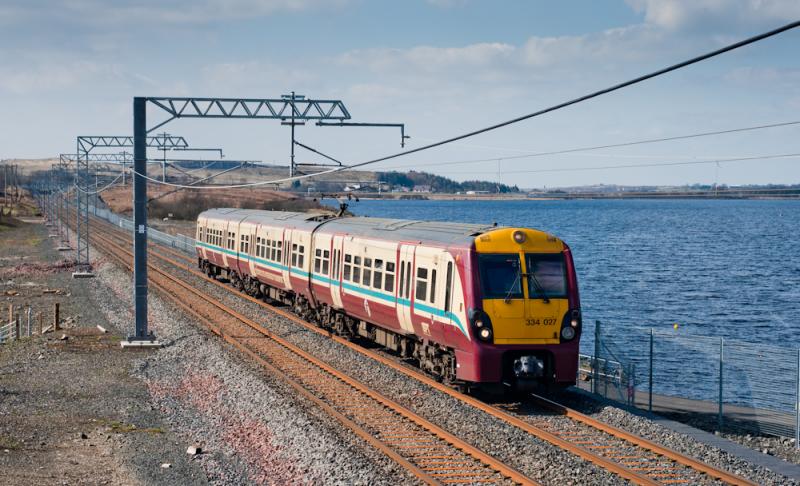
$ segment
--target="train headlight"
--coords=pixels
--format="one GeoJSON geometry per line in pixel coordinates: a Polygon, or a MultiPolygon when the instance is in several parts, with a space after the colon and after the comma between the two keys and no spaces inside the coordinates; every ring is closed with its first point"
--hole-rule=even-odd
{"type": "Polygon", "coordinates": [[[469,313],[469,318],[472,326],[473,334],[479,340],[490,344],[493,340],[493,332],[491,318],[486,313],[479,309],[471,309],[469,313]]]}
{"type": "Polygon", "coordinates": [[[561,335],[564,340],[572,340],[575,336],[576,335],[575,330],[573,327],[563,327],[561,331],[561,335]]]}
{"type": "Polygon", "coordinates": [[[571,327],[573,328],[577,328],[579,324],[579,321],[576,319],[572,319],[570,323],[571,327]]]}
{"type": "Polygon", "coordinates": [[[522,231],[517,230],[513,232],[513,239],[516,243],[521,244],[525,242],[527,237],[526,238],[526,234],[522,231]]]}

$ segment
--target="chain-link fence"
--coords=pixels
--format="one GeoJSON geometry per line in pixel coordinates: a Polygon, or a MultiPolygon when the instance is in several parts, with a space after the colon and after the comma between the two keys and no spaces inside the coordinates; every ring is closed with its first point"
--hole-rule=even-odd
{"type": "Polygon", "coordinates": [[[730,339],[686,334],[676,329],[666,330],[626,327],[623,332],[607,330],[597,321],[594,331],[588,330],[585,340],[594,353],[580,356],[580,376],[583,387],[607,397],[656,412],[682,416],[697,424],[717,430],[733,426],[769,435],[795,438],[795,444],[800,446],[800,349],[772,346],[730,339]]]}

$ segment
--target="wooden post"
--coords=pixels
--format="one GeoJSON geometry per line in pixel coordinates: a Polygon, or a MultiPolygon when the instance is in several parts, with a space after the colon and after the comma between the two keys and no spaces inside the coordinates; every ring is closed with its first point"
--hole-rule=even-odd
{"type": "Polygon", "coordinates": [[[55,331],[59,330],[60,318],[60,304],[56,302],[54,305],[54,318],[53,325],[54,331],[55,331]]]}
{"type": "Polygon", "coordinates": [[[43,314],[44,313],[40,312],[38,314],[38,334],[42,335],[43,323],[43,314]]]}
{"type": "Polygon", "coordinates": [[[20,318],[19,314],[17,314],[15,320],[15,336],[16,340],[20,340],[21,336],[20,331],[21,326],[20,323],[20,318]]]}

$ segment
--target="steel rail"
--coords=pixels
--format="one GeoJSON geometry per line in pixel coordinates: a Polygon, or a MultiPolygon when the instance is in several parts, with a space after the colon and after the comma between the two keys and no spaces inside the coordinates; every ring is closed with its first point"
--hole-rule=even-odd
{"type": "MultiPolygon", "coordinates": [[[[152,281],[159,291],[165,294],[180,307],[205,323],[217,334],[224,337],[227,342],[237,341],[237,349],[245,346],[240,342],[246,338],[233,338],[210,320],[185,303],[181,295],[170,290],[157,279],[162,278],[179,287],[182,291],[200,299],[205,304],[212,306],[245,325],[310,364],[380,404],[380,408],[389,409],[392,413],[400,416],[466,455],[471,457],[476,461],[463,461],[464,457],[453,456],[460,459],[459,463],[466,462],[466,466],[443,465],[434,467],[418,466],[407,460],[399,464],[414,466],[408,469],[417,476],[429,483],[441,483],[463,482],[452,478],[465,477],[468,482],[476,480],[485,481],[498,474],[518,484],[533,485],[537,483],[520,472],[462,440],[392,400],[369,388],[353,378],[346,375],[264,328],[244,315],[215,300],[178,278],[151,264],[150,266],[159,275],[152,281]],[[485,465],[492,470],[487,472],[485,465]]],[[[130,252],[109,239],[99,235],[94,235],[98,240],[106,243],[105,250],[111,248],[121,262],[126,260],[118,254],[132,256],[130,252]]],[[[416,461],[425,462],[425,456],[430,450],[447,451],[435,442],[424,442],[419,448],[424,450],[413,456],[416,461]]],[[[403,448],[397,441],[407,442],[409,435],[395,435],[394,443],[386,440],[381,441],[385,447],[403,448]]],[[[279,369],[273,366],[279,375],[292,382],[285,372],[295,369],[279,369]]],[[[338,396],[352,399],[352,392],[348,391],[338,396]]],[[[330,397],[332,389],[328,387],[324,396],[330,397]]],[[[386,425],[397,427],[394,419],[386,425]]],[[[130,270],[130,263],[122,263],[130,270]]],[[[418,437],[411,445],[421,441],[418,437]]],[[[369,417],[375,418],[373,411],[369,417]]],[[[283,359],[277,361],[285,363],[283,359]]],[[[296,385],[303,388],[301,384],[296,385]]]]}
{"type": "MultiPolygon", "coordinates": [[[[363,355],[371,358],[395,370],[434,388],[552,444],[576,455],[637,484],[661,484],[669,481],[657,481],[624,465],[605,458],[599,454],[545,430],[510,413],[497,407],[456,391],[420,371],[411,368],[314,325],[285,310],[273,306],[250,296],[214,279],[209,278],[203,273],[197,270],[188,268],[176,261],[156,253],[157,257],[179,268],[184,269],[206,281],[257,304],[302,326],[307,329],[328,337],[341,344],[363,355]]],[[[732,485],[753,485],[756,484],[744,478],[701,462],[696,459],[660,445],[641,437],[583,415],[587,419],[601,425],[598,429],[634,445],[663,456],[675,462],[732,485]]],[[[156,245],[177,256],[192,261],[191,257],[162,245],[156,245]]],[[[578,421],[578,412],[574,411],[564,416],[578,421]]]]}
{"type": "Polygon", "coordinates": [[[700,461],[667,447],[655,443],[634,434],[625,431],[579,412],[556,402],[535,394],[530,394],[533,402],[554,412],[598,430],[646,449],[652,452],[730,484],[745,485],[752,485],[756,484],[738,476],[712,467],[700,461]]]}

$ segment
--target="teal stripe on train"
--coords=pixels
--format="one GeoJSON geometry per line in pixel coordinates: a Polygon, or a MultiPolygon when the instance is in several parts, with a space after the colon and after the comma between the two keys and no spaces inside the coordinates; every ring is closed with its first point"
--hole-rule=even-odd
{"type": "MultiPolygon", "coordinates": [[[[287,270],[292,273],[308,278],[309,273],[302,271],[274,262],[257,257],[253,257],[248,255],[241,255],[234,251],[214,245],[203,242],[197,241],[196,244],[209,249],[222,252],[240,259],[251,261],[283,271],[287,270]]],[[[395,299],[395,295],[376,291],[372,289],[367,289],[359,287],[347,282],[341,282],[341,286],[347,290],[376,298],[399,305],[410,307],[411,303],[408,299],[395,299]]],[[[444,318],[452,320],[463,334],[468,337],[470,337],[466,329],[458,317],[453,313],[449,311],[444,311],[415,301],[414,307],[420,311],[428,313],[444,318]]],[[[339,282],[333,280],[321,275],[311,273],[311,279],[332,285],[339,285],[339,282]]]]}

